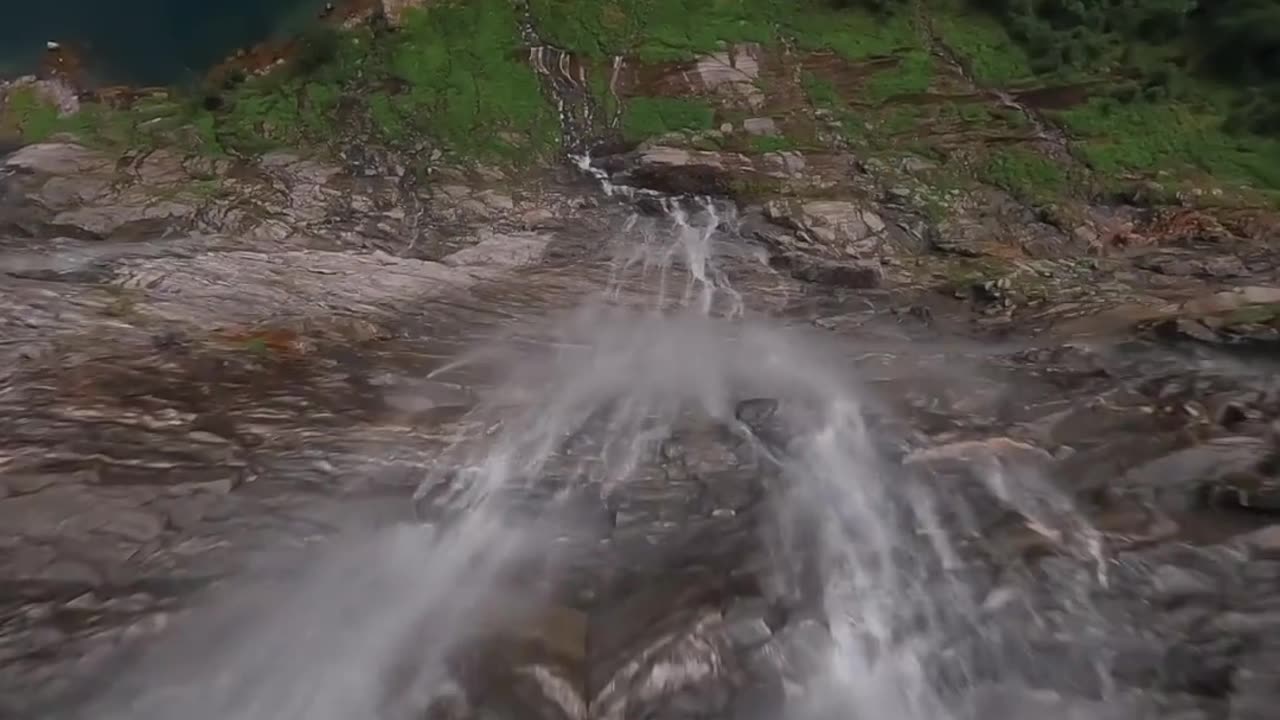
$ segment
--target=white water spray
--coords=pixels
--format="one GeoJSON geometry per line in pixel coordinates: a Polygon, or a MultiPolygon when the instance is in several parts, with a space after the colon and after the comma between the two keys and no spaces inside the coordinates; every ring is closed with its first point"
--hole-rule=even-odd
{"type": "MultiPolygon", "coordinates": [[[[743,317],[743,301],[718,263],[715,249],[733,220],[726,208],[708,200],[660,199],[661,216],[630,219],[603,298],[547,325],[542,353],[509,353],[498,347],[451,365],[487,362],[498,382],[463,422],[457,442],[440,457],[415,495],[431,525],[398,527],[335,550],[286,584],[251,589],[196,617],[91,709],[94,720],[408,720],[454,687],[451,655],[482,632],[498,629],[538,605],[553,583],[558,539],[573,534],[575,517],[562,511],[571,495],[605,498],[640,475],[678,425],[698,416],[731,428],[780,470],[768,513],[779,529],[776,570],[812,601],[829,637],[817,668],[791,681],[793,717],[882,718],[896,720],[969,720],[958,702],[982,684],[1006,680],[1025,659],[998,648],[989,595],[966,581],[966,500],[952,488],[915,479],[880,456],[846,363],[813,336],[743,317]],[[778,437],[767,437],[734,416],[740,400],[776,398],[778,437]],[[514,594],[502,585],[511,570],[531,563],[548,564],[543,584],[514,594]],[[990,644],[991,666],[978,671],[963,659],[948,663],[966,645],[990,644]],[[511,513],[512,496],[538,497],[540,512],[523,520],[511,513]],[[685,280],[677,293],[670,286],[676,270],[685,280]],[[630,296],[645,299],[642,308],[627,307],[630,296]]],[[[977,466],[978,475],[1004,501],[1043,527],[1079,526],[1071,507],[1036,473],[977,466]]],[[[579,166],[597,175],[608,193],[637,197],[642,191],[614,186],[584,158],[579,166]]],[[[1080,531],[1062,542],[1092,542],[1095,536],[1080,531]]]]}

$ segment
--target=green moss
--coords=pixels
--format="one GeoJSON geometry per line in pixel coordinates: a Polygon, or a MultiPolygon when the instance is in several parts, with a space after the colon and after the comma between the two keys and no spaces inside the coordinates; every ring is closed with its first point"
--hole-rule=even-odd
{"type": "Polygon", "coordinates": [[[43,100],[33,88],[18,88],[8,95],[6,105],[3,110],[3,121],[0,125],[10,127],[15,135],[26,142],[40,142],[59,130],[58,110],[56,106],[43,100]]]}
{"type": "Polygon", "coordinates": [[[714,127],[715,112],[711,106],[702,101],[679,98],[639,97],[628,100],[621,119],[623,136],[629,141],[636,142],[677,130],[708,130],[714,127]]]}
{"type": "Polygon", "coordinates": [[[749,144],[751,151],[758,154],[794,150],[798,147],[798,143],[794,139],[779,135],[771,136],[757,136],[750,139],[749,144]]]}
{"type": "Polygon", "coordinates": [[[1026,148],[1012,147],[999,150],[992,154],[978,172],[980,179],[1003,189],[1024,202],[1039,204],[1051,201],[1069,191],[1069,177],[1063,170],[1061,164],[1034,151],[1026,148]]]}
{"type": "Polygon", "coordinates": [[[1262,324],[1274,322],[1280,317],[1280,304],[1262,304],[1243,307],[1230,312],[1223,319],[1227,326],[1262,324]]]}
{"type": "Polygon", "coordinates": [[[778,196],[784,190],[784,183],[780,180],[752,175],[754,176],[736,176],[729,181],[729,193],[741,202],[747,202],[759,200],[765,198],[778,196]]]}

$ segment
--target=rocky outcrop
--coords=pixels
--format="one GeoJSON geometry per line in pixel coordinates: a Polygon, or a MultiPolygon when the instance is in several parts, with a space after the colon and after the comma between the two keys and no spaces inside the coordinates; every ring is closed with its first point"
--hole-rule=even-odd
{"type": "Polygon", "coordinates": [[[78,92],[67,77],[58,76],[42,79],[32,76],[25,76],[7,81],[0,80],[0,112],[6,104],[12,102],[12,96],[16,93],[29,92],[40,102],[46,103],[56,109],[59,115],[64,117],[78,112],[81,106],[78,92]]]}
{"type": "MultiPolygon", "coordinates": [[[[746,258],[723,258],[750,309],[783,310],[850,344],[839,360],[865,379],[866,467],[895,478],[885,515],[901,513],[910,529],[899,548],[916,596],[948,600],[921,674],[963,691],[972,716],[1034,714],[1245,720],[1274,706],[1278,475],[1276,383],[1228,350],[1274,348],[1280,297],[1266,219],[1093,207],[1078,198],[1054,208],[990,186],[940,189],[942,159],[872,157],[776,89],[834,60],[808,57],[793,68],[761,46],[741,44],[660,70],[647,90],[695,91],[734,112],[717,130],[681,131],[594,160],[614,182],[666,193],[725,196],[742,201],[742,222],[716,237],[746,258]],[[798,114],[819,128],[789,150],[798,114]],[[751,263],[750,243],[762,244],[770,268],[751,263]],[[943,500],[926,513],[912,502],[921,496],[943,500]]],[[[491,431],[467,412],[488,381],[482,361],[459,363],[456,383],[432,373],[478,340],[512,332],[527,346],[568,347],[563,338],[538,336],[530,319],[597,292],[607,276],[601,241],[632,208],[582,196],[550,174],[527,178],[491,168],[451,169],[428,157],[420,174],[392,154],[353,146],[347,167],[286,151],[253,158],[201,157],[163,149],[114,156],[65,140],[21,148],[0,165],[0,581],[0,658],[11,670],[0,685],[1,712],[41,717],[35,703],[105,672],[116,655],[168,627],[202,588],[235,572],[255,546],[322,542],[358,507],[379,522],[408,515],[409,496],[452,438],[491,431]]],[[[811,506],[782,522],[773,503],[796,488],[783,481],[779,461],[802,433],[782,420],[779,398],[751,397],[720,418],[698,417],[646,445],[629,482],[603,487],[588,436],[568,439],[548,470],[493,501],[513,518],[560,518],[553,552],[496,594],[528,597],[528,615],[483,623],[448,660],[432,703],[396,673],[387,683],[415,716],[463,719],[505,714],[549,719],[779,717],[821,682],[834,657],[862,640],[842,627],[814,566],[844,529],[811,506]]],[[[417,521],[445,532],[468,511],[461,472],[417,495],[417,521]]],[[[631,93],[647,88],[632,66],[610,80],[631,93]]],[[[382,3],[393,24],[411,2],[382,3]]],[[[514,389],[497,403],[516,406],[526,397],[514,389]]]]}
{"type": "Polygon", "coordinates": [[[335,248],[357,247],[438,259],[441,243],[450,244],[444,226],[461,235],[474,234],[480,225],[514,231],[555,224],[559,201],[525,196],[516,199],[479,175],[440,167],[441,186],[420,189],[397,168],[382,168],[384,175],[346,169],[286,152],[273,152],[251,161],[184,155],[165,149],[119,158],[73,143],[60,142],[27,146],[6,159],[0,169],[7,211],[4,218],[11,237],[68,238],[112,242],[192,234],[224,234],[245,242],[303,242],[335,248]]]}
{"type": "Polygon", "coordinates": [[[881,255],[889,227],[870,205],[843,201],[829,201],[791,202],[778,200],[766,203],[764,210],[765,217],[794,234],[767,238],[792,251],[802,245],[815,254],[823,254],[863,259],[869,259],[881,255]]]}

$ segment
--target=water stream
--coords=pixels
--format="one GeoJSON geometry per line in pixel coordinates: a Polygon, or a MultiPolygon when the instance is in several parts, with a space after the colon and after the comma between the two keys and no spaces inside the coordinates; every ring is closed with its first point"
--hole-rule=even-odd
{"type": "MultiPolygon", "coordinates": [[[[992,454],[967,464],[970,481],[910,472],[886,458],[867,416],[860,389],[840,356],[807,334],[749,314],[722,263],[726,247],[749,253],[735,234],[733,208],[705,198],[660,198],[661,214],[635,215],[618,232],[610,281],[577,309],[532,331],[548,340],[537,353],[496,342],[436,371],[441,375],[482,362],[497,382],[459,425],[457,441],[439,456],[415,496],[423,520],[333,542],[315,558],[291,559],[289,572],[233,587],[196,612],[116,681],[82,716],[103,720],[331,720],[416,718],[460,692],[454,658],[480,635],[517,624],[567,582],[568,548],[590,531],[582,506],[600,506],[653,478],[690,427],[719,428],[742,466],[756,468],[767,495],[753,542],[767,548],[782,592],[810,611],[807,664],[775,657],[787,681],[787,717],[892,718],[896,720],[977,720],[979,710],[965,707],[987,689],[1059,670],[1064,662],[1035,647],[1026,630],[1053,624],[1039,616],[1035,597],[1053,596],[1059,615],[1054,627],[1099,628],[1087,599],[1089,586],[1104,579],[1095,536],[1034,465],[1019,465],[992,454]],[[978,583],[983,538],[969,499],[976,493],[1021,515],[1067,549],[1068,582],[1012,570],[978,583]]],[[[595,694],[538,666],[523,667],[564,718],[632,717],[640,700],[719,677],[713,669],[728,661],[709,650],[712,658],[657,670],[648,683],[610,684],[595,694]]],[[[1100,651],[1084,661],[1101,678],[1107,674],[1100,651]]],[[[605,186],[610,194],[634,195],[639,191],[605,186]]],[[[643,652],[631,672],[643,673],[643,652]]]]}
{"type": "MultiPolygon", "coordinates": [[[[764,549],[775,597],[787,598],[791,650],[766,645],[755,657],[782,677],[781,717],[905,720],[975,720],[986,717],[1084,717],[1039,696],[1002,693],[1005,686],[1031,687],[1038,676],[1083,672],[1085,689],[1106,707],[1106,655],[1085,636],[1104,628],[1087,597],[1106,578],[1097,538],[1036,464],[980,450],[961,459],[961,478],[911,466],[885,455],[885,441],[844,358],[811,334],[748,312],[724,260],[755,252],[737,232],[735,207],[709,198],[667,197],[614,184],[583,155],[574,161],[610,195],[624,202],[647,196],[649,211],[631,216],[612,239],[613,261],[607,283],[573,311],[520,330],[541,343],[491,342],[432,372],[438,378],[480,366],[495,382],[457,426],[456,440],[435,459],[414,497],[420,520],[332,541],[314,557],[290,558],[273,573],[229,587],[183,621],[77,716],[97,720],[380,720],[491,715],[448,714],[504,690],[466,678],[457,661],[475,645],[520,624],[571,585],[575,558],[614,552],[627,510],[618,499],[674,483],[673,466],[701,473],[694,437],[717,437],[717,462],[760,486],[765,496],[736,542],[764,549]],[[1009,511],[1063,549],[1056,576],[992,565],[978,517],[986,505],[1009,511]],[[1078,662],[1054,658],[1054,646],[1039,642],[1069,629],[1086,651],[1078,662]],[[613,536],[593,534],[606,507],[613,536]]],[[[623,658],[609,681],[595,687],[578,676],[596,674],[589,653],[585,666],[559,671],[535,662],[516,666],[504,682],[536,685],[541,709],[509,703],[505,717],[650,718],[640,707],[725,679],[731,659],[714,613],[683,632],[653,629],[651,643],[623,658]]],[[[584,147],[593,121],[580,96],[586,83],[565,68],[563,55],[540,45],[530,24],[531,59],[559,100],[567,147],[584,147]]],[[[641,561],[661,565],[666,552],[654,535],[640,545],[641,561]]],[[[706,522],[738,523],[737,511],[721,507],[706,522]]],[[[658,521],[658,530],[678,534],[691,519],[658,521]]],[[[609,604],[610,592],[596,592],[595,611],[609,604]]],[[[722,704],[698,717],[729,717],[722,704]]]]}

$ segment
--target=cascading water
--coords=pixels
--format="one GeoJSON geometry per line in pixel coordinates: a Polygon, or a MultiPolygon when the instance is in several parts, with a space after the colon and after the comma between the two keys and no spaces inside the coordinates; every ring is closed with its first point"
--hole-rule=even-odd
{"type": "MultiPolygon", "coordinates": [[[[967,463],[968,481],[919,471],[886,457],[843,354],[812,336],[749,315],[721,262],[724,248],[735,246],[733,206],[708,199],[672,198],[616,185],[582,156],[578,167],[596,177],[608,195],[649,196],[659,212],[630,217],[619,233],[609,284],[600,296],[545,327],[542,355],[488,347],[437,372],[486,363],[498,382],[461,424],[458,439],[429,470],[415,498],[425,524],[393,527],[334,547],[287,578],[241,589],[194,616],[81,715],[99,720],[396,720],[414,718],[460,693],[454,657],[480,636],[513,623],[557,591],[576,537],[591,535],[580,506],[607,507],[622,487],[652,481],[654,464],[671,451],[671,438],[691,423],[711,423],[733,438],[742,463],[759,468],[768,492],[758,530],[793,615],[811,615],[813,662],[788,676],[786,717],[904,720],[976,720],[992,707],[983,692],[1010,683],[1034,684],[1036,672],[1053,674],[1061,665],[1037,642],[1072,625],[1081,632],[1099,625],[1087,602],[1088,584],[1104,579],[1097,538],[1038,469],[991,456],[967,463]],[[981,558],[983,526],[970,504],[974,485],[1062,544],[1069,572],[1054,579],[1013,570],[997,573],[981,558]],[[1054,596],[1057,618],[1041,615],[1035,597],[1054,596]]],[[[621,682],[593,694],[578,680],[524,665],[515,674],[535,678],[562,718],[631,717],[621,682]]],[[[701,679],[719,660],[664,670],[635,693],[656,693],[701,679]]],[[[565,112],[566,131],[579,132],[573,113],[565,112]]],[[[1037,718],[1051,718],[1054,708],[1036,706],[1037,718]]]]}
{"type": "MultiPolygon", "coordinates": [[[[713,252],[727,212],[709,201],[664,200],[665,216],[628,220],[609,286],[600,297],[548,326],[545,356],[488,354],[501,381],[462,425],[469,431],[439,459],[417,497],[438,514],[427,526],[399,526],[338,549],[284,586],[274,583],[215,606],[159,650],[91,712],[95,718],[223,720],[395,720],[417,716],[452,687],[449,659],[473,636],[536,605],[554,586],[559,544],[575,532],[574,497],[605,498],[640,476],[678,426],[697,415],[726,426],[761,464],[777,468],[768,499],[777,572],[830,633],[815,651],[822,657],[794,687],[787,716],[949,720],[969,717],[959,703],[970,690],[1021,675],[1026,663],[1052,663],[1019,645],[1000,625],[988,587],[969,582],[965,569],[970,535],[961,493],[941,482],[910,476],[881,456],[844,362],[813,338],[744,314],[743,304],[713,252]],[[532,564],[540,568],[542,582],[515,595],[501,589],[512,572],[532,564]],[[742,419],[741,401],[771,397],[777,406],[762,423],[742,419]],[[539,498],[536,513],[517,513],[512,497],[539,498]],[[683,268],[687,280],[677,296],[668,288],[671,269],[683,268]],[[629,308],[629,297],[656,299],[629,308]]],[[[1073,514],[1042,478],[995,461],[974,471],[999,488],[998,497],[1042,525],[1063,525],[1073,514]]],[[[567,699],[576,683],[564,680],[560,695],[564,717],[597,716],[591,697],[567,699]]],[[[1000,591],[1016,597],[1043,590],[1025,579],[1000,591]]],[[[1086,527],[1073,536],[1092,543],[1086,527]]]]}

